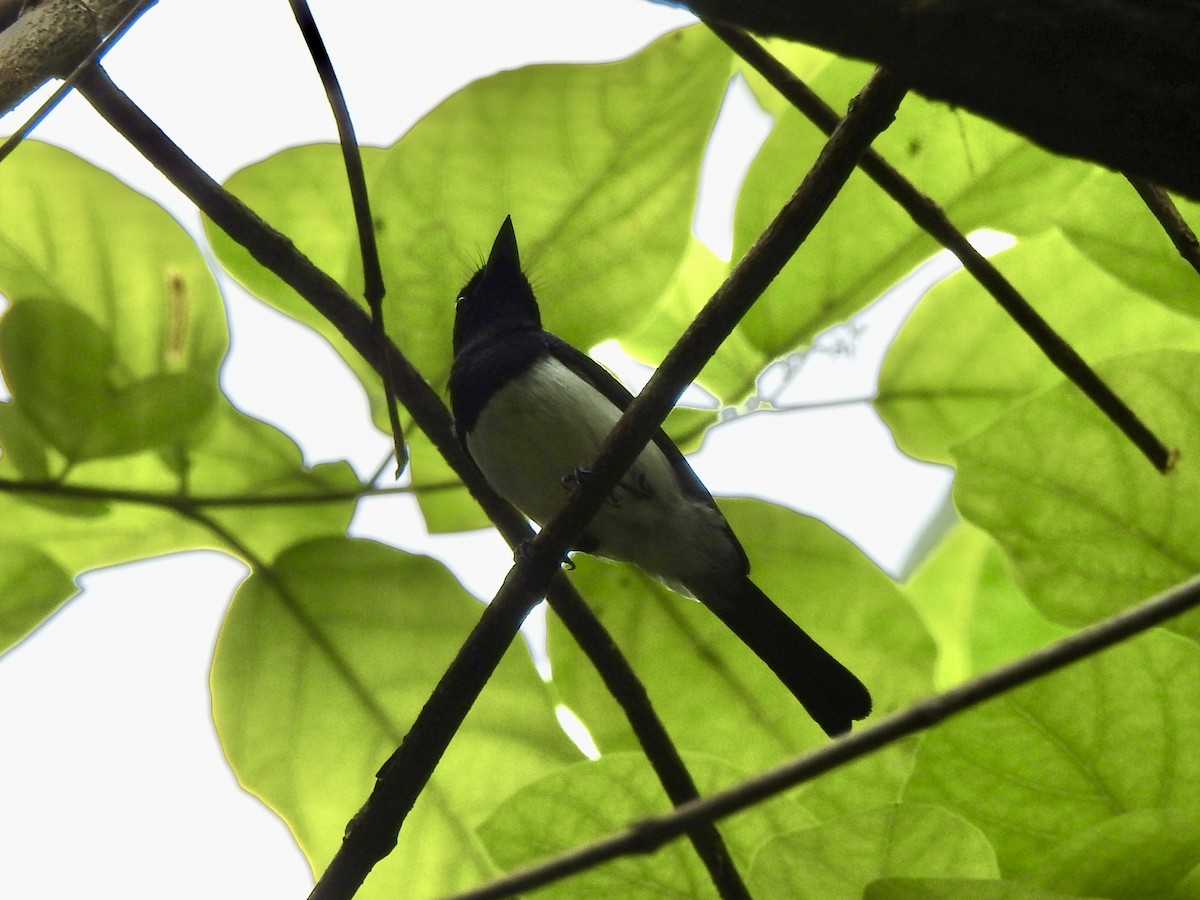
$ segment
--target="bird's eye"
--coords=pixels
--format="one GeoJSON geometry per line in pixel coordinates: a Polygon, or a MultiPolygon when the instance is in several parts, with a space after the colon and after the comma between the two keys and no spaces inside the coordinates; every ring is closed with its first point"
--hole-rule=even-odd
{"type": "Polygon", "coordinates": [[[462,302],[466,296],[465,292],[459,294],[456,299],[456,306],[462,302]]]}

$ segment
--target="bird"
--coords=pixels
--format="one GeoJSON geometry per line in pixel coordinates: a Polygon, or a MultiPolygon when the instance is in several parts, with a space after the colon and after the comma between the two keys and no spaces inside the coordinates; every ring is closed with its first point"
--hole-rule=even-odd
{"type": "MultiPolygon", "coordinates": [[[[480,473],[497,492],[541,527],[562,509],[589,471],[585,468],[633,398],[629,391],[597,361],[542,327],[539,303],[521,266],[515,228],[509,215],[499,230],[485,263],[471,276],[456,299],[452,362],[448,388],[457,436],[480,473]]],[[[804,631],[751,581],[749,558],[712,497],[671,439],[660,428],[613,490],[572,549],[609,559],[633,563],[679,593],[699,600],[768,666],[830,737],[842,734],[871,712],[871,697],[863,683],[804,631]]]]}

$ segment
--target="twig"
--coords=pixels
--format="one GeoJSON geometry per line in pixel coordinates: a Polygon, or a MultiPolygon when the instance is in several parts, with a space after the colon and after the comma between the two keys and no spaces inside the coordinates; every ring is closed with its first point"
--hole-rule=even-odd
{"type": "Polygon", "coordinates": [[[842,737],[828,745],[735,786],[664,815],[642,821],[622,833],[575,850],[459,895],[453,900],[495,900],[546,885],[624,855],[653,852],[699,821],[711,821],[734,814],[832,769],[940,723],[953,716],[1121,642],[1200,605],[1200,576],[1124,612],[1083,630],[1052,645],[889,716],[871,726],[842,737]]]}
{"type": "Polygon", "coordinates": [[[458,480],[440,482],[419,486],[374,487],[365,485],[355,489],[272,494],[235,494],[195,495],[113,488],[96,485],[71,484],[49,480],[23,480],[0,478],[0,493],[22,494],[22,493],[112,502],[122,502],[148,505],[180,510],[211,508],[288,506],[342,502],[368,496],[430,493],[461,488],[463,484],[458,480]]]}
{"type": "MultiPolygon", "coordinates": [[[[1036,311],[1002,274],[970,244],[966,237],[954,226],[939,205],[918,190],[873,149],[862,157],[860,167],[910,215],[914,222],[955,255],[967,270],[991,295],[1055,366],[1084,393],[1138,448],[1161,473],[1170,472],[1175,455],[1112,390],[1082,358],[1036,311]]],[[[834,110],[744,31],[718,22],[706,22],[707,26],[770,83],[782,95],[824,132],[831,133],[840,119],[834,110]]]]}
{"type": "MultiPolygon", "coordinates": [[[[271,228],[193,163],[97,66],[80,83],[81,92],[115,128],[223,230],[317,309],[378,372],[382,367],[370,320],[338,284],[304,257],[285,236],[271,228]]],[[[414,771],[411,798],[392,830],[360,842],[359,847],[369,858],[355,860],[353,849],[343,856],[352,875],[348,880],[335,872],[321,878],[326,897],[350,897],[371,866],[394,845],[399,823],[504,652],[515,637],[526,614],[540,595],[527,588],[528,594],[489,605],[405,739],[405,745],[419,748],[422,767],[414,771]]],[[[414,419],[454,469],[511,546],[519,546],[533,535],[525,519],[488,486],[454,437],[450,417],[444,405],[403,354],[390,341],[384,346],[397,377],[398,395],[414,419]]],[[[561,578],[548,593],[552,608],[572,610],[573,635],[606,680],[619,671],[632,684],[636,676],[575,590],[561,578]],[[586,621],[590,634],[577,631],[586,621]]],[[[682,789],[691,779],[640,688],[617,698],[657,771],[676,770],[671,782],[663,785],[674,802],[696,794],[682,789]]],[[[696,843],[709,868],[722,869],[720,862],[710,860],[704,847],[719,843],[719,838],[696,843]]]]}
{"type": "Polygon", "coordinates": [[[397,464],[395,476],[399,477],[407,466],[408,456],[397,408],[395,378],[386,349],[387,341],[382,304],[385,288],[380,264],[361,155],[348,109],[329,55],[306,0],[290,0],[291,7],[321,80],[336,123],[354,211],[363,268],[364,295],[369,307],[376,332],[378,358],[382,360],[382,379],[397,464]]]}
{"type": "Polygon", "coordinates": [[[1149,209],[1160,223],[1183,259],[1200,273],[1200,242],[1167,193],[1161,188],[1145,179],[1133,176],[1126,177],[1149,209]]]}

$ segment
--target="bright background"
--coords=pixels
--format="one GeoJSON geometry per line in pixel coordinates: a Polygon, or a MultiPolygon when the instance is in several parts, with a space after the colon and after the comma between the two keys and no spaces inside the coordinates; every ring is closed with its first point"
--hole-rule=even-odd
{"type": "MultiPolygon", "coordinates": [[[[212,647],[226,603],[247,571],[238,561],[216,553],[186,553],[80,577],[81,593],[0,664],[0,898],[61,898],[77,896],[303,898],[311,885],[308,869],[280,820],[240,788],[226,766],[211,723],[207,677],[212,647]]],[[[715,494],[764,496],[818,517],[848,536],[892,575],[900,571],[923,527],[945,511],[950,472],[902,458],[867,402],[836,403],[870,397],[885,347],[916,297],[954,265],[940,256],[856,321],[817,340],[818,351],[769,371],[761,387],[778,405],[795,409],[750,415],[714,430],[691,462],[715,494]]],[[[611,60],[630,54],[667,30],[692,21],[682,10],[638,0],[468,0],[431,4],[366,3],[361,0],[314,0],[313,5],[363,143],[389,145],[444,97],[480,76],[534,62],[611,60]]],[[[211,0],[205,4],[163,1],[149,11],[107,58],[110,74],[194,159],[219,179],[286,146],[336,138],[326,101],[284,0],[211,0]]],[[[388,451],[388,440],[370,425],[364,393],[323,340],[268,309],[222,278],[234,338],[221,379],[238,407],[293,434],[309,463],[347,458],[362,475],[375,471],[388,451]]],[[[490,598],[512,558],[491,531],[460,538],[427,536],[410,499],[391,497],[362,501],[352,532],[445,559],[475,594],[490,598]]],[[[743,90],[735,84],[710,148],[695,232],[721,254],[730,252],[732,204],[743,172],[770,125],[743,90]]],[[[160,202],[193,234],[200,235],[198,213],[74,94],[33,134],[89,159],[160,202]]],[[[49,87],[0,122],[0,134],[12,132],[49,92],[49,87]]],[[[602,353],[637,389],[640,370],[602,353]]],[[[468,237],[463,259],[488,246],[491,234],[468,237]]]]}

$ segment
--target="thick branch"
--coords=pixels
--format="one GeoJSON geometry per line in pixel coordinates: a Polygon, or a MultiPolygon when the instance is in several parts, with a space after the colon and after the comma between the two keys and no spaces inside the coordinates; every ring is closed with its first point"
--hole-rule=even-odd
{"type": "Polygon", "coordinates": [[[50,78],[66,78],[125,16],[138,5],[138,0],[44,0],[25,9],[11,26],[0,33],[0,114],[8,112],[50,78]]]}
{"type": "Polygon", "coordinates": [[[922,94],[960,106],[1005,125],[1057,153],[1089,159],[1116,170],[1143,177],[1197,199],[1200,195],[1200,51],[1200,0],[814,0],[798,3],[775,0],[687,0],[687,5],[703,18],[738,24],[756,33],[790,38],[884,65],[922,94]]]}

